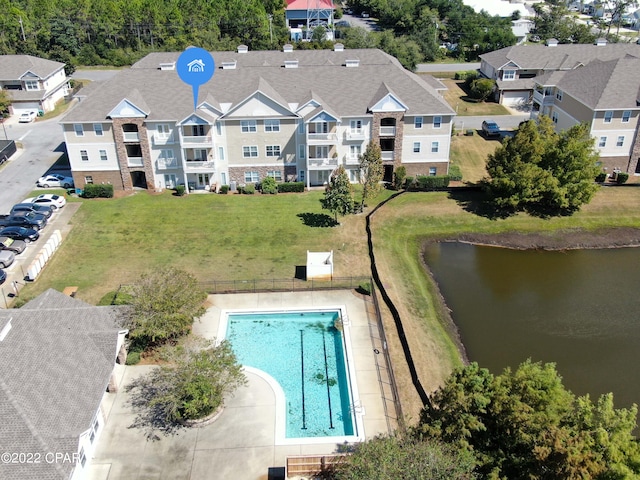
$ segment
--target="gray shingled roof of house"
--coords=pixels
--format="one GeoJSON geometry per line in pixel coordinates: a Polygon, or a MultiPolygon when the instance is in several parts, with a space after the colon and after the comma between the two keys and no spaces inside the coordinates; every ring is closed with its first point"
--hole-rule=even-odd
{"type": "MultiPolygon", "coordinates": [[[[292,52],[271,51],[229,52],[212,52],[217,67],[224,62],[236,61],[236,69],[217,68],[213,78],[199,89],[199,103],[210,97],[215,99],[219,105],[231,104],[232,108],[254,93],[261,84],[273,95],[285,101],[285,106],[301,105],[308,100],[311,90],[326,102],[325,106],[343,117],[364,116],[375,101],[375,96],[383,83],[389,85],[402,102],[409,107],[407,113],[416,115],[455,114],[451,108],[434,88],[417,75],[403,68],[395,58],[377,49],[339,50],[296,50],[292,52]],[[284,68],[284,60],[298,60],[298,68],[284,68]],[[359,67],[345,67],[345,61],[358,59],[359,67]]],[[[176,62],[179,52],[151,53],[97,89],[79,103],[62,119],[62,123],[103,121],[122,99],[127,98],[133,103],[134,90],[142,96],[149,113],[147,121],[170,121],[181,120],[193,113],[192,88],[180,80],[175,70],[159,70],[160,63],[176,62]]]]}
{"type": "Polygon", "coordinates": [[[0,55],[0,81],[8,81],[20,79],[25,73],[30,72],[43,79],[46,78],[65,65],[59,62],[28,55],[0,55]]]}
{"type": "Polygon", "coordinates": [[[503,48],[480,56],[480,58],[498,70],[510,61],[516,63],[520,69],[545,70],[559,70],[564,69],[569,70],[588,63],[596,59],[606,61],[621,58],[628,54],[640,58],[640,45],[633,43],[619,43],[606,45],[584,44],[562,44],[552,47],[544,45],[519,45],[503,48]]]}
{"type": "Polygon", "coordinates": [[[623,58],[606,61],[593,61],[587,65],[574,70],[559,72],[553,72],[541,77],[536,78],[536,82],[542,85],[555,85],[567,94],[577,99],[593,110],[633,109],[637,109],[640,98],[640,58],[628,56],[623,58]]]}
{"type": "Polygon", "coordinates": [[[95,307],[50,289],[20,308],[2,312],[1,318],[11,318],[11,329],[0,343],[0,450],[10,452],[39,452],[42,456],[42,463],[17,465],[0,463],[0,478],[44,480],[53,479],[67,479],[74,466],[69,463],[46,463],[43,456],[48,452],[77,453],[79,436],[90,428],[93,417],[98,409],[115,363],[120,307],[95,307]]]}

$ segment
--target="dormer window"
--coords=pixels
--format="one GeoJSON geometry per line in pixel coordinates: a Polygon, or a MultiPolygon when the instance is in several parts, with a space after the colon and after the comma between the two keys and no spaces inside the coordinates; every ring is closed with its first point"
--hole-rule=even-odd
{"type": "Polygon", "coordinates": [[[514,70],[504,70],[503,73],[503,81],[510,81],[515,80],[516,76],[516,71],[514,70]]]}
{"type": "Polygon", "coordinates": [[[345,66],[351,68],[358,67],[359,65],[359,60],[357,59],[347,59],[345,62],[345,66]]]}
{"type": "Polygon", "coordinates": [[[25,86],[26,90],[30,91],[39,90],[39,85],[37,80],[25,80],[25,86]]]}

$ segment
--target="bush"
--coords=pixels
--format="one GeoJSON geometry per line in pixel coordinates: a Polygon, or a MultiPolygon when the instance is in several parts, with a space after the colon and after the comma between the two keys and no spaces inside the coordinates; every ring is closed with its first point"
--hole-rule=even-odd
{"type": "Polygon", "coordinates": [[[262,181],[261,186],[261,190],[263,194],[277,194],[278,192],[278,188],[275,179],[272,177],[267,177],[262,181]]]}
{"type": "Polygon", "coordinates": [[[141,358],[140,357],[140,352],[136,351],[132,351],[128,352],[127,357],[125,363],[127,365],[135,365],[139,363],[141,358]]]}
{"type": "Polygon", "coordinates": [[[601,172],[596,176],[595,180],[596,182],[601,183],[606,181],[607,176],[606,172],[601,172]]]}
{"type": "Polygon", "coordinates": [[[416,180],[418,189],[423,190],[430,191],[445,188],[449,185],[450,176],[417,176],[416,180]]]}
{"type": "Polygon", "coordinates": [[[83,198],[113,198],[114,192],[113,185],[109,184],[86,184],[82,193],[83,198]]]}
{"type": "Polygon", "coordinates": [[[184,196],[186,191],[186,187],[183,185],[177,185],[175,188],[175,192],[177,196],[184,196]]]}
{"type": "Polygon", "coordinates": [[[462,173],[460,167],[457,165],[450,165],[449,170],[448,176],[451,181],[461,181],[462,179],[462,173]]]}
{"type": "Polygon", "coordinates": [[[229,191],[229,185],[221,185],[219,192],[221,194],[227,194],[229,191]]]}
{"type": "Polygon", "coordinates": [[[475,70],[470,70],[468,71],[460,71],[455,73],[454,78],[456,80],[465,80],[465,81],[470,78],[473,80],[477,78],[479,73],[475,70]]]}
{"type": "Polygon", "coordinates": [[[624,172],[618,172],[616,178],[616,183],[619,184],[623,184],[628,180],[629,176],[629,174],[624,172]]]}
{"type": "Polygon", "coordinates": [[[284,183],[277,184],[278,193],[289,193],[291,192],[300,193],[304,192],[305,185],[304,182],[288,182],[284,183]]]}
{"type": "Polygon", "coordinates": [[[251,184],[249,184],[244,186],[240,186],[238,189],[239,193],[243,194],[252,195],[255,193],[255,185],[251,184]]]}
{"type": "Polygon", "coordinates": [[[369,282],[363,282],[358,286],[357,291],[359,293],[366,295],[371,295],[372,289],[371,283],[369,282]]]}
{"type": "Polygon", "coordinates": [[[397,190],[401,189],[406,179],[406,169],[404,166],[400,166],[394,170],[393,177],[393,184],[395,189],[397,190]]]}
{"type": "Polygon", "coordinates": [[[413,178],[415,177],[407,176],[405,182],[404,188],[407,190],[410,190],[415,187],[414,183],[415,179],[413,178]]]}

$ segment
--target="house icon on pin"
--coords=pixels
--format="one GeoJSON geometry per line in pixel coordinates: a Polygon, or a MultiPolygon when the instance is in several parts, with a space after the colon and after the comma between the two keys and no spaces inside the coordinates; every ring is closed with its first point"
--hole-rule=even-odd
{"type": "Polygon", "coordinates": [[[194,73],[204,72],[205,68],[205,66],[204,62],[200,59],[195,59],[193,60],[187,64],[188,71],[194,73]]]}

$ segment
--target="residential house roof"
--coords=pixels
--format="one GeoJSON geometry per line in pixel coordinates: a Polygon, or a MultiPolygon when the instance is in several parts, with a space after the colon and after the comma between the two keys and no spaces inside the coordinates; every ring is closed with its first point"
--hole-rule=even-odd
{"type": "Polygon", "coordinates": [[[45,79],[60,69],[64,67],[64,63],[59,62],[28,55],[0,55],[0,81],[13,81],[21,79],[26,73],[30,72],[42,79],[45,79]]]}
{"type": "Polygon", "coordinates": [[[628,56],[622,58],[606,61],[594,60],[587,65],[574,70],[550,73],[535,79],[540,85],[554,85],[581,102],[593,110],[633,109],[640,108],[640,58],[628,56]]]}
{"type": "Polygon", "coordinates": [[[0,443],[3,452],[38,452],[42,455],[40,464],[8,464],[0,461],[0,478],[44,480],[53,479],[67,479],[75,466],[69,462],[46,462],[44,455],[48,452],[66,453],[70,456],[77,454],[80,435],[89,429],[102,399],[115,363],[118,333],[121,329],[117,324],[121,307],[95,307],[51,289],[49,289],[20,308],[0,312],[0,325],[12,326],[0,343],[0,443]]]}
{"type": "Polygon", "coordinates": [[[333,9],[335,8],[331,0],[287,0],[287,10],[308,10],[329,9],[333,9]]]}
{"type": "Polygon", "coordinates": [[[605,61],[619,58],[630,55],[640,58],[640,45],[629,43],[618,43],[605,45],[583,44],[561,44],[552,47],[544,45],[519,45],[503,48],[480,56],[481,60],[485,61],[498,71],[509,62],[513,62],[523,70],[569,70],[586,64],[596,59],[605,61]]]}
{"type": "MultiPolygon", "coordinates": [[[[293,110],[307,102],[312,92],[323,100],[323,106],[342,117],[360,117],[368,113],[368,107],[375,103],[377,93],[383,84],[389,85],[402,102],[408,106],[408,114],[427,115],[450,115],[454,112],[441,96],[429,83],[406,69],[393,57],[377,49],[346,50],[341,51],[327,50],[262,51],[236,52],[211,52],[216,64],[236,61],[236,69],[217,68],[211,80],[199,88],[199,102],[212,97],[226,114],[257,91],[293,110]],[[298,68],[284,68],[284,60],[298,60],[298,68]],[[359,60],[358,66],[346,67],[347,60],[359,60]]],[[[62,119],[62,123],[104,121],[109,113],[123,98],[129,98],[134,90],[144,99],[148,114],[147,121],[169,121],[186,118],[193,112],[192,88],[180,80],[175,70],[159,70],[159,64],[175,62],[180,52],[159,52],[150,54],[102,85],[76,106],[62,119]]]]}

